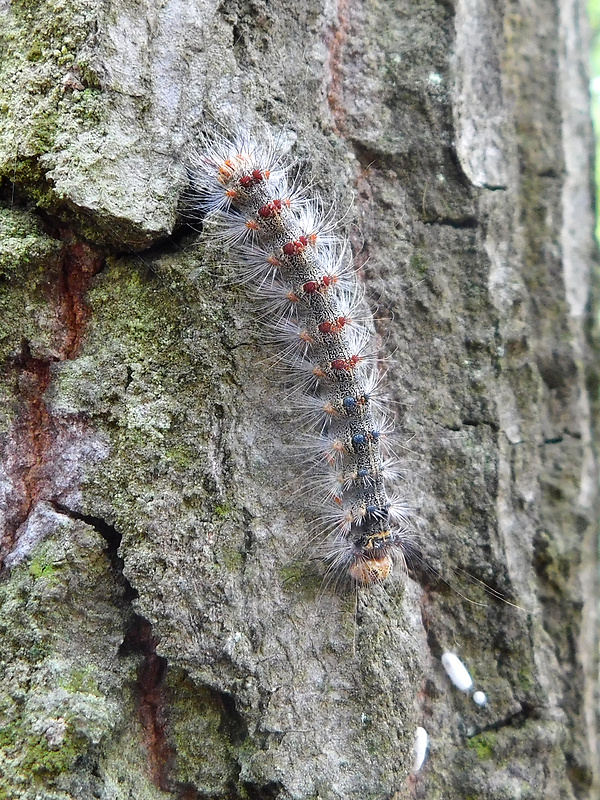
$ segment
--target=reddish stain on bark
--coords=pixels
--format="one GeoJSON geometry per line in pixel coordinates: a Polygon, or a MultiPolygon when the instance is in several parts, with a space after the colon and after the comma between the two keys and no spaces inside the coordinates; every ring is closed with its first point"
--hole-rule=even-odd
{"type": "Polygon", "coordinates": [[[80,349],[85,328],[90,312],[85,297],[91,278],[99,272],[103,264],[103,260],[100,254],[85,243],[68,241],[69,233],[61,230],[61,238],[65,239],[66,243],[61,256],[59,282],[58,307],[59,319],[64,327],[64,336],[59,344],[60,360],[73,359],[80,349]]]}
{"type": "Polygon", "coordinates": [[[50,362],[31,356],[28,344],[24,341],[20,355],[12,363],[18,372],[17,391],[20,401],[20,411],[7,442],[4,458],[5,468],[11,480],[12,486],[0,553],[3,559],[13,546],[17,529],[27,517],[35,501],[46,492],[48,482],[46,453],[53,438],[51,417],[42,398],[50,382],[50,362]]]}
{"type": "Polygon", "coordinates": [[[167,736],[168,716],[168,695],[164,684],[167,668],[167,660],[157,655],[156,650],[157,641],[152,632],[152,625],[142,617],[136,617],[125,637],[122,648],[123,652],[139,652],[144,656],[138,672],[138,679],[136,684],[139,716],[144,734],[144,740],[148,755],[150,774],[155,784],[164,791],[172,791],[169,779],[169,773],[174,757],[174,750],[169,743],[167,736]]]}
{"type": "Polygon", "coordinates": [[[346,115],[346,110],[343,103],[342,96],[343,70],[343,52],[348,37],[349,17],[348,12],[349,0],[338,0],[338,23],[328,38],[329,60],[331,79],[328,94],[328,103],[331,110],[337,132],[343,131],[346,115]]]}
{"type": "MultiPolygon", "coordinates": [[[[345,53],[346,46],[348,41],[351,23],[350,14],[350,0],[339,0],[337,8],[338,23],[332,30],[328,38],[330,77],[330,82],[328,94],[328,102],[332,115],[336,132],[341,136],[347,135],[346,128],[347,111],[343,98],[343,84],[345,75],[344,60],[351,61],[351,56],[345,53]]],[[[376,159],[364,158],[365,154],[356,151],[355,145],[355,153],[362,168],[356,179],[357,198],[360,205],[369,207],[369,213],[365,214],[365,221],[369,221],[373,203],[372,191],[369,181],[371,167],[376,159]]],[[[367,243],[370,237],[364,235],[366,231],[363,224],[361,236],[351,232],[350,237],[353,253],[355,253],[355,266],[359,274],[369,259],[370,255],[367,243]]]]}
{"type": "Polygon", "coordinates": [[[68,231],[61,230],[58,237],[65,241],[59,259],[49,270],[47,288],[49,305],[56,321],[56,336],[52,356],[42,357],[32,354],[29,342],[23,341],[20,354],[13,359],[12,367],[16,373],[15,395],[18,402],[18,413],[8,436],[3,460],[11,488],[7,501],[8,511],[5,517],[0,542],[0,564],[16,544],[19,529],[39,500],[54,500],[54,476],[52,452],[61,421],[53,417],[46,405],[44,395],[50,383],[52,362],[73,359],[79,351],[90,311],[86,303],[85,296],[91,278],[101,269],[103,261],[100,254],[84,243],[74,241],[68,231]]]}

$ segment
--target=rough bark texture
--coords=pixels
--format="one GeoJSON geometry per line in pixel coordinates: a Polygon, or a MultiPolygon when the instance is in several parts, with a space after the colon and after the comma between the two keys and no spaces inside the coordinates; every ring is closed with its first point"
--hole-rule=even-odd
{"type": "Polygon", "coordinates": [[[2,0],[0,269],[2,581],[0,585],[0,795],[11,800],[157,800],[161,798],[338,799],[590,798],[598,796],[597,478],[592,436],[597,377],[593,368],[590,278],[593,255],[585,23],[579,0],[389,0],[179,2],[64,0],[2,0]],[[386,378],[406,442],[403,492],[419,510],[425,564],[395,585],[353,595],[322,585],[322,568],[310,559],[311,518],[287,488],[304,469],[286,447],[299,434],[274,375],[265,368],[267,349],[243,293],[222,287],[217,266],[193,231],[175,226],[184,150],[213,117],[231,124],[263,120],[283,135],[322,196],[342,209],[372,305],[377,307],[382,356],[394,355],[386,378]],[[490,701],[481,709],[451,686],[439,660],[445,650],[457,651],[490,701]],[[430,758],[418,776],[410,776],[416,725],[430,732],[430,758]]]}

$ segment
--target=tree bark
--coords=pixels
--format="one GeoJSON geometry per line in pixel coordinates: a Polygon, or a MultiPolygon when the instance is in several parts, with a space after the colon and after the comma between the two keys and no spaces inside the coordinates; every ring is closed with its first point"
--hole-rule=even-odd
{"type": "Polygon", "coordinates": [[[0,796],[13,800],[225,799],[586,798],[598,797],[598,495],[594,432],[597,386],[592,281],[595,263],[584,5],[576,0],[457,0],[456,4],[432,0],[182,3],[4,0],[3,19],[0,246],[2,579],[0,585],[0,796]],[[268,360],[271,350],[248,297],[231,282],[202,235],[175,221],[190,150],[198,134],[221,124],[234,129],[267,124],[329,208],[337,207],[377,320],[381,357],[389,357],[385,381],[404,444],[402,492],[418,511],[421,556],[400,580],[357,593],[330,585],[312,554],[315,524],[297,492],[305,468],[289,446],[303,436],[268,360]],[[447,650],[458,654],[489,701],[482,707],[453,687],[440,662],[447,650]],[[411,774],[416,726],[429,733],[429,757],[418,774],[411,774]]]}

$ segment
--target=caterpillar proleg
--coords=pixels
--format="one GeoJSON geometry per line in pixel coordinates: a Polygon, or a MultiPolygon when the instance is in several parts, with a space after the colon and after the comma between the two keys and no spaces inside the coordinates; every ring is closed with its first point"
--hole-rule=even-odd
{"type": "Polygon", "coordinates": [[[313,452],[311,476],[324,525],[323,557],[335,573],[345,575],[359,585],[375,584],[388,578],[396,562],[404,562],[410,527],[410,511],[399,497],[389,495],[385,483],[397,474],[391,425],[378,393],[381,377],[377,367],[370,326],[371,319],[362,289],[356,280],[348,241],[335,234],[333,216],[323,212],[323,203],[300,186],[271,139],[246,132],[231,140],[218,136],[204,140],[190,170],[192,205],[205,214],[205,230],[223,249],[234,253],[241,281],[249,284],[265,308],[263,318],[280,353],[279,360],[293,387],[291,398],[306,429],[313,452]]]}

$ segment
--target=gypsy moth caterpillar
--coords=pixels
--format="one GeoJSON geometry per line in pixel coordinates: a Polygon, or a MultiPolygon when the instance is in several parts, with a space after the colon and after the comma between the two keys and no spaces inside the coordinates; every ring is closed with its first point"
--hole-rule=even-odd
{"type": "Polygon", "coordinates": [[[320,553],[334,573],[346,575],[358,585],[372,585],[388,578],[397,562],[404,563],[410,529],[410,510],[402,500],[388,493],[389,478],[396,473],[395,461],[389,452],[391,427],[380,392],[381,379],[371,329],[371,318],[362,289],[356,282],[348,241],[336,233],[333,213],[325,211],[324,202],[300,185],[271,136],[244,132],[231,139],[219,135],[203,139],[190,169],[190,202],[194,211],[203,213],[206,233],[228,256],[243,283],[248,283],[263,306],[261,317],[278,352],[277,366],[282,379],[293,386],[288,398],[304,431],[311,433],[302,446],[312,448],[311,462],[315,468],[306,475],[308,494],[317,495],[324,538],[320,553]]]}

